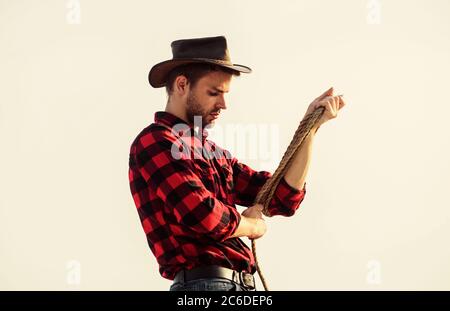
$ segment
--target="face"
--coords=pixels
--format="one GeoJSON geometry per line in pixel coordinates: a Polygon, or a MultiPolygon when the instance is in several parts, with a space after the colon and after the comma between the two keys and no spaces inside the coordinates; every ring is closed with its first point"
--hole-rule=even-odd
{"type": "Polygon", "coordinates": [[[186,103],[187,117],[189,122],[194,124],[194,116],[202,116],[202,126],[206,127],[207,125],[212,126],[215,122],[222,110],[227,108],[225,101],[224,94],[229,92],[229,86],[232,76],[233,75],[218,71],[220,72],[211,72],[206,75],[197,81],[196,85],[191,90],[190,88],[186,103]]]}

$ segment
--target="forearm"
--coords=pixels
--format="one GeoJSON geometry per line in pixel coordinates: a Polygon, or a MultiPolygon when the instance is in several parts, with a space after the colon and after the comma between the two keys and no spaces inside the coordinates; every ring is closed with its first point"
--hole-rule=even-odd
{"type": "Polygon", "coordinates": [[[311,160],[313,143],[317,127],[314,127],[310,132],[303,142],[302,146],[296,153],[287,171],[284,176],[287,183],[293,187],[297,189],[303,189],[311,160]]]}

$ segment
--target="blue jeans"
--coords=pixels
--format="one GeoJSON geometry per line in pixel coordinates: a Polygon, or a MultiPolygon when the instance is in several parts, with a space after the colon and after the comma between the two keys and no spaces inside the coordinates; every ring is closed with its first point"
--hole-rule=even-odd
{"type": "Polygon", "coordinates": [[[252,289],[248,289],[233,281],[221,278],[207,278],[203,279],[199,279],[186,282],[182,283],[175,283],[170,286],[170,291],[256,291],[252,289]]]}

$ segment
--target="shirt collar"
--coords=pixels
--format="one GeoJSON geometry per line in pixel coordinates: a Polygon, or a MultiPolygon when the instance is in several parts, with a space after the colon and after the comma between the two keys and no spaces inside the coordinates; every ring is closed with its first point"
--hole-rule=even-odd
{"type": "MultiPolygon", "coordinates": [[[[194,129],[194,126],[187,123],[187,122],[171,113],[164,111],[157,111],[154,115],[154,122],[163,124],[171,128],[177,124],[181,124],[186,125],[184,128],[183,133],[179,133],[181,137],[187,134],[188,131],[190,136],[197,136],[197,134],[194,129]]],[[[206,139],[208,135],[208,131],[202,126],[202,141],[203,143],[206,139]]]]}

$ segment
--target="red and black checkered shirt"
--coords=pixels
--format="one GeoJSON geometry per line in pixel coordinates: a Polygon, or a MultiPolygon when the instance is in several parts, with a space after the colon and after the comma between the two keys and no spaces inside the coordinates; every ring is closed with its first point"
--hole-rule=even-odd
{"type": "MultiPolygon", "coordinates": [[[[172,280],[178,271],[204,265],[217,265],[240,271],[255,272],[254,258],[250,249],[240,238],[229,238],[235,231],[240,221],[240,215],[235,205],[252,206],[257,194],[272,173],[265,171],[255,171],[235,158],[226,150],[221,148],[207,138],[208,134],[206,128],[199,134],[183,120],[165,111],[157,111],[155,115],[155,122],[143,129],[131,145],[129,161],[129,179],[131,192],[151,250],[155,256],[160,267],[159,272],[165,278],[172,280]]],[[[302,190],[291,187],[283,177],[269,206],[271,215],[293,216],[306,194],[306,182],[302,190]]]]}

